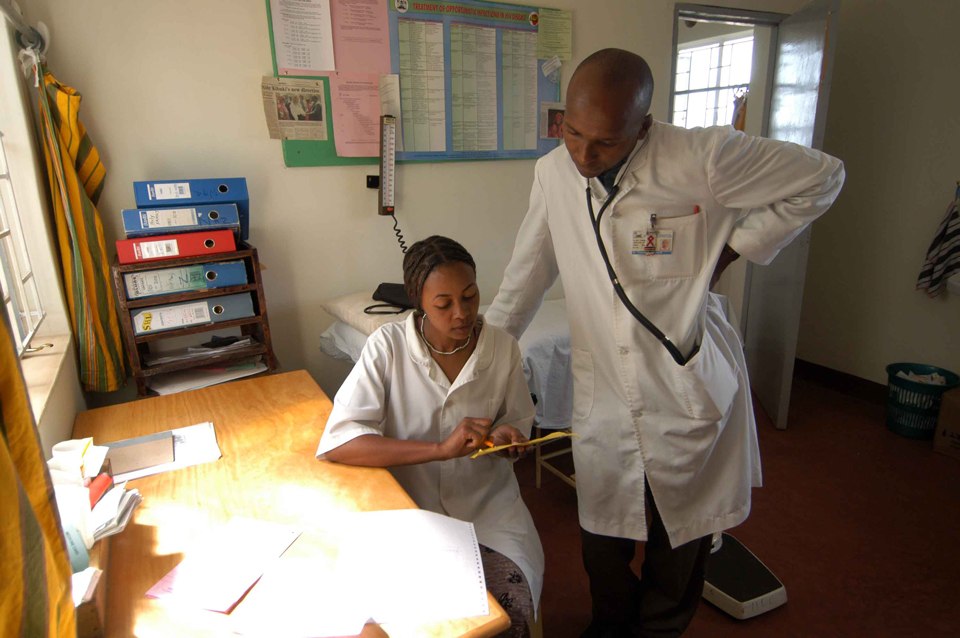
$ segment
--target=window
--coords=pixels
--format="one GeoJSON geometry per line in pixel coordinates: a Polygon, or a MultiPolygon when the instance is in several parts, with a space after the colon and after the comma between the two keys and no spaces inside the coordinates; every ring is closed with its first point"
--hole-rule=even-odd
{"type": "Polygon", "coordinates": [[[29,258],[4,146],[4,136],[0,131],[0,280],[3,302],[15,337],[18,357],[26,349],[45,315],[41,302],[36,279],[29,258]]]}
{"type": "Polygon", "coordinates": [[[749,31],[733,35],[708,43],[699,42],[680,47],[677,54],[674,101],[673,124],[687,128],[727,124],[732,124],[735,98],[748,91],[751,77],[753,50],[753,34],[749,31]]]}

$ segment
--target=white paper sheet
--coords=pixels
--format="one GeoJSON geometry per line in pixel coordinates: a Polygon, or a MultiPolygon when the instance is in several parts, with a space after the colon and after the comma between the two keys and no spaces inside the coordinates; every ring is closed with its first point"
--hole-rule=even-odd
{"type": "MultiPolygon", "coordinates": [[[[380,75],[379,83],[380,111],[380,115],[392,115],[397,118],[398,122],[402,120],[402,116],[399,75],[393,74],[380,75]]],[[[396,152],[401,152],[404,150],[403,145],[402,127],[398,127],[397,144],[396,152]]]]}
{"type": "Polygon", "coordinates": [[[254,588],[231,614],[231,623],[235,632],[243,635],[275,638],[353,636],[360,633],[367,619],[360,604],[364,597],[345,587],[341,576],[332,569],[328,561],[301,558],[293,559],[284,558],[270,564],[254,588]]]}
{"type": "Polygon", "coordinates": [[[72,574],[72,594],[75,607],[79,607],[83,603],[93,599],[97,585],[102,574],[102,570],[95,567],[88,567],[80,572],[72,574]]]}
{"type": "Polygon", "coordinates": [[[336,70],[334,55],[330,7],[329,0],[299,0],[295,2],[288,0],[270,0],[271,15],[277,66],[280,75],[318,75],[318,72],[336,70]]]}
{"type": "Polygon", "coordinates": [[[343,517],[340,522],[342,532],[338,571],[353,583],[356,591],[363,592],[364,612],[378,623],[390,622],[419,624],[455,618],[486,616],[489,612],[483,569],[473,524],[423,510],[398,510],[356,513],[343,517]]]}

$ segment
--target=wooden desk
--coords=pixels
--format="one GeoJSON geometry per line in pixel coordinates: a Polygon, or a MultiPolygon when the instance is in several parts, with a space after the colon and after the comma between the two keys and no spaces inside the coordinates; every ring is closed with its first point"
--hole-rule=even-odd
{"type": "MultiPolygon", "coordinates": [[[[97,444],[212,420],[223,456],[219,461],[138,479],[129,484],[140,491],[144,499],[124,533],[106,539],[110,542],[107,578],[106,635],[149,637],[230,635],[229,616],[203,610],[170,608],[144,596],[146,591],[184,558],[184,551],[210,529],[238,515],[300,526],[305,532],[286,554],[300,555],[336,551],[323,545],[324,521],[336,512],[410,508],[417,506],[386,470],[344,466],[316,460],[315,450],[332,404],[305,370],[244,380],[194,391],[151,398],[84,412],[76,416],[73,437],[93,437],[97,444]]],[[[415,627],[383,626],[391,637],[492,636],[509,627],[509,617],[488,593],[491,615],[415,627]]],[[[363,635],[380,635],[370,626],[363,635]]]]}

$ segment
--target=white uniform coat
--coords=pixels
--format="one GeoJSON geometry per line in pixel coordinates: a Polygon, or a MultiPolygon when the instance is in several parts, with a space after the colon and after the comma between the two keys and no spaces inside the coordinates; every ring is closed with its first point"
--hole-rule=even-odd
{"type": "MultiPolygon", "coordinates": [[[[685,367],[677,365],[663,346],[629,313],[616,296],[602,261],[586,205],[586,181],[562,146],[537,161],[530,202],[499,292],[485,318],[519,337],[535,313],[544,294],[559,273],[562,280],[571,335],[574,384],[573,447],[581,527],[596,534],[646,540],[644,481],[648,481],[673,547],[742,522],[749,513],[751,487],[761,485],[759,454],[742,344],[708,292],[710,278],[725,243],[753,262],[767,263],[835,200],[845,176],[841,161],[806,147],[743,135],[730,127],[688,130],[656,122],[619,174],[619,190],[601,221],[601,233],[620,282],[635,305],[687,355],[700,342],[700,350],[685,367]],[[650,229],[652,213],[657,215],[655,229],[674,232],[672,254],[647,255],[634,243],[650,229]]],[[[597,179],[590,179],[594,210],[599,211],[607,192],[597,179]]]]}
{"type": "MultiPolygon", "coordinates": [[[[489,418],[496,424],[511,424],[528,437],[535,413],[522,368],[519,348],[515,339],[496,326],[484,325],[475,349],[452,385],[420,339],[413,313],[403,322],[385,324],[369,336],[357,363],[337,393],[317,451],[318,457],[358,436],[368,434],[407,439],[443,442],[464,417],[489,418]]],[[[523,502],[511,461],[494,454],[390,468],[391,472],[420,508],[474,523],[478,542],[510,558],[521,568],[531,588],[535,609],[542,589],[544,558],[542,547],[530,513],[523,502]]]]}

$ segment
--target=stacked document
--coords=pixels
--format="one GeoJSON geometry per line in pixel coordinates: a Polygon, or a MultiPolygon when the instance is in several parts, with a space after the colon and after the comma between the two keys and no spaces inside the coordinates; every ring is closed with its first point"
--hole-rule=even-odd
{"type": "Polygon", "coordinates": [[[115,486],[107,492],[103,496],[93,509],[91,515],[93,531],[93,537],[95,541],[100,539],[123,531],[131,518],[134,511],[142,500],[138,490],[134,489],[127,491],[124,484],[115,486]]]}
{"type": "Polygon", "coordinates": [[[150,377],[147,382],[150,389],[161,395],[202,388],[260,373],[267,371],[267,366],[257,357],[219,365],[199,367],[150,377]]]}
{"type": "Polygon", "coordinates": [[[186,348],[165,352],[151,353],[144,355],[144,361],[149,365],[156,365],[207,357],[212,354],[226,354],[252,345],[254,341],[249,337],[244,337],[221,346],[191,346],[186,348]]]}

